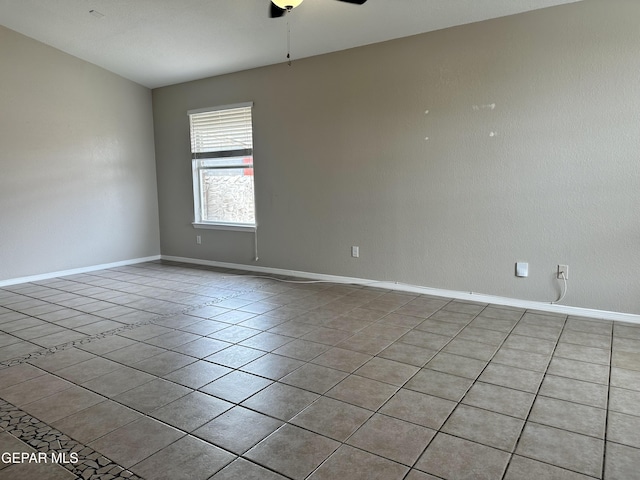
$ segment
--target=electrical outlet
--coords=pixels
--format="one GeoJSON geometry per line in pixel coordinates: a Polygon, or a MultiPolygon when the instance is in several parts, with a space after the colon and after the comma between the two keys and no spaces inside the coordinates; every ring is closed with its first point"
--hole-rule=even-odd
{"type": "Polygon", "coordinates": [[[359,246],[352,246],[351,249],[351,253],[352,257],[357,258],[359,257],[359,246]]]}
{"type": "Polygon", "coordinates": [[[564,279],[568,279],[568,265],[558,265],[557,268],[557,279],[562,279],[564,274],[564,279]]]}
{"type": "Polygon", "coordinates": [[[201,241],[201,237],[202,236],[198,235],[196,237],[196,244],[200,245],[202,243],[201,241]]]}

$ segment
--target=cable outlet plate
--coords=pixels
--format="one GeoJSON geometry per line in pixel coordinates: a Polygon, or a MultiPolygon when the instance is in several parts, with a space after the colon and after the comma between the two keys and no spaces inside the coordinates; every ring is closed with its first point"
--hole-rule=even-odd
{"type": "Polygon", "coordinates": [[[557,267],[557,279],[563,279],[564,275],[564,279],[568,279],[568,265],[560,265],[560,263],[557,267]]]}
{"type": "Polygon", "coordinates": [[[528,263],[526,262],[517,262],[516,265],[516,269],[515,273],[517,277],[528,277],[528,263]]]}

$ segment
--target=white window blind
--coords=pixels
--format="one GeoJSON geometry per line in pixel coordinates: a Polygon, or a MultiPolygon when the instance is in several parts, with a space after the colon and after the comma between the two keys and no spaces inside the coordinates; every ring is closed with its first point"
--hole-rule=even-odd
{"type": "Polygon", "coordinates": [[[189,112],[191,131],[191,143],[192,159],[198,159],[249,156],[253,154],[251,105],[244,106],[214,110],[189,112]]]}
{"type": "Polygon", "coordinates": [[[255,208],[252,131],[252,103],[245,103],[187,111],[189,117],[192,160],[194,205],[194,225],[204,226],[255,228],[255,208]]]}

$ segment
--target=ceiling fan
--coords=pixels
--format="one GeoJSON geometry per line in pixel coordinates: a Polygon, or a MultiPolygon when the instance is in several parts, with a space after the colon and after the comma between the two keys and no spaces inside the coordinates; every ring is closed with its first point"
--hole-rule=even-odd
{"type": "MultiPolygon", "coordinates": [[[[301,4],[303,0],[273,0],[270,5],[270,18],[278,18],[283,16],[301,4]]],[[[337,0],[342,2],[360,5],[364,4],[368,0],[337,0]]]]}

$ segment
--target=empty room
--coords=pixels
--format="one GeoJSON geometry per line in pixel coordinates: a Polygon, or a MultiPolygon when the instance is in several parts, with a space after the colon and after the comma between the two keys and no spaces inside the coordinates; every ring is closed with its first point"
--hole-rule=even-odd
{"type": "Polygon", "coordinates": [[[636,0],[135,0],[0,0],[0,480],[147,479],[225,480],[640,479],[640,3],[636,0]]]}

